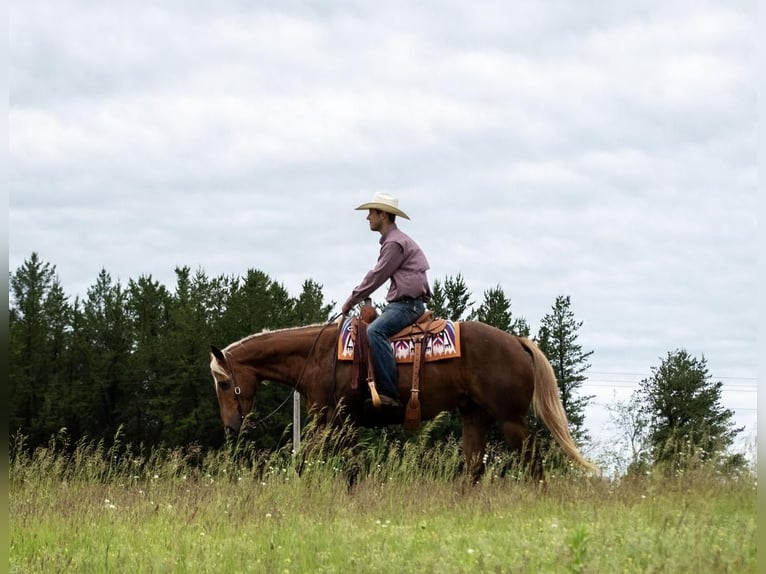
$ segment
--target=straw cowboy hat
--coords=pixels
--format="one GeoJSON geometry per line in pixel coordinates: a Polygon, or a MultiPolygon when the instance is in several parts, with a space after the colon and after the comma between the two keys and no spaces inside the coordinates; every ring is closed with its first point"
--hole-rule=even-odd
{"type": "Polygon", "coordinates": [[[409,220],[410,219],[408,215],[398,208],[398,199],[388,193],[376,192],[371,202],[365,203],[356,208],[356,210],[376,209],[402,217],[409,220]]]}

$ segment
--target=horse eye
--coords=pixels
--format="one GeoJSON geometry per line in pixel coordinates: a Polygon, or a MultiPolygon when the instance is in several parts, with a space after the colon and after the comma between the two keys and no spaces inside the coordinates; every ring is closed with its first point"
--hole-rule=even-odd
{"type": "Polygon", "coordinates": [[[229,389],[231,386],[231,382],[229,381],[219,381],[218,385],[220,389],[225,391],[229,389]]]}

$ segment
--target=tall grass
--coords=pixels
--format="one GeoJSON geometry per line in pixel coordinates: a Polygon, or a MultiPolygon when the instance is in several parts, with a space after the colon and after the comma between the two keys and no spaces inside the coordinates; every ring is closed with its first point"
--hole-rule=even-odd
{"type": "Polygon", "coordinates": [[[297,451],[257,452],[241,441],[214,452],[196,448],[146,450],[122,443],[118,434],[111,446],[82,440],[71,444],[65,432],[52,438],[48,446],[29,452],[18,435],[11,445],[10,492],[10,572],[521,572],[756,572],[756,481],[753,473],[727,474],[710,462],[676,472],[652,471],[618,480],[584,476],[571,469],[549,469],[545,485],[529,480],[515,461],[496,449],[488,454],[488,471],[480,484],[472,486],[462,478],[462,449],[453,441],[434,447],[426,430],[414,441],[401,441],[386,435],[361,439],[352,428],[322,428],[297,451]]]}

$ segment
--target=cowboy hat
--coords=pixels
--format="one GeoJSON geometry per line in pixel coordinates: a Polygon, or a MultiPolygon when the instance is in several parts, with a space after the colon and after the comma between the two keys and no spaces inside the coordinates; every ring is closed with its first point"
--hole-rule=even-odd
{"type": "Polygon", "coordinates": [[[371,202],[365,203],[356,208],[356,210],[375,209],[399,216],[409,220],[409,216],[398,208],[398,199],[388,193],[376,192],[371,202]]]}

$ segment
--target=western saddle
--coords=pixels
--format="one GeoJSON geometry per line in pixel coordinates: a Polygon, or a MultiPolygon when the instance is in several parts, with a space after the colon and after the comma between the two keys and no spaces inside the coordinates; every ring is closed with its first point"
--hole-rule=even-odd
{"type": "MultiPolygon", "coordinates": [[[[434,333],[438,333],[445,328],[447,320],[434,318],[432,311],[427,311],[417,319],[418,320],[390,337],[391,342],[406,340],[414,343],[413,375],[409,401],[406,406],[403,427],[408,430],[415,430],[419,427],[421,419],[421,410],[419,397],[421,378],[421,367],[424,360],[427,339],[434,333]]],[[[366,381],[371,394],[373,405],[378,409],[382,403],[375,386],[374,371],[370,349],[366,334],[367,325],[377,318],[378,314],[372,305],[367,302],[361,309],[359,317],[355,319],[356,340],[354,350],[351,388],[357,388],[358,382],[362,378],[362,374],[366,369],[366,381]]]]}

